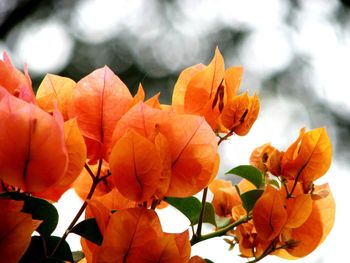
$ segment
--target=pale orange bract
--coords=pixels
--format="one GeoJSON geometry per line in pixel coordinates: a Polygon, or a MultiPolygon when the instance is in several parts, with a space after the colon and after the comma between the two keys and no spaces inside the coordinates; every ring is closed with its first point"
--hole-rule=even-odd
{"type": "Polygon", "coordinates": [[[289,179],[297,180],[303,183],[304,190],[308,190],[312,182],[324,175],[330,167],[332,156],[332,146],[326,130],[325,128],[318,128],[307,132],[303,128],[300,132],[299,138],[289,147],[283,156],[281,162],[281,169],[282,175],[289,179]]]}
{"type": "Polygon", "coordinates": [[[0,169],[0,178],[9,184],[28,192],[41,192],[54,185],[63,177],[66,172],[68,163],[68,155],[65,147],[63,129],[54,117],[45,112],[38,107],[16,98],[0,87],[0,169]]]}
{"type": "Polygon", "coordinates": [[[260,108],[260,103],[257,96],[249,97],[246,91],[243,95],[237,96],[243,72],[242,67],[231,67],[225,71],[224,60],[218,48],[217,47],[214,57],[208,66],[200,64],[185,69],[180,75],[174,89],[172,99],[172,106],[178,113],[188,113],[203,116],[215,132],[233,132],[239,135],[246,135],[257,118],[260,108]]]}
{"type": "Polygon", "coordinates": [[[123,137],[118,140],[114,147],[110,156],[110,162],[111,170],[115,185],[123,195],[132,200],[139,202],[149,199],[154,195],[159,185],[163,168],[160,156],[155,145],[146,138],[136,132],[128,130],[123,137]]]}
{"type": "Polygon", "coordinates": [[[72,98],[73,92],[76,86],[76,82],[68,78],[55,75],[51,74],[47,74],[42,81],[38,89],[36,95],[37,105],[47,112],[51,113],[54,111],[55,103],[58,103],[58,108],[62,114],[65,121],[69,119],[68,114],[72,98]]]}
{"type": "Polygon", "coordinates": [[[86,142],[88,157],[91,163],[95,163],[99,159],[108,159],[108,152],[111,143],[113,131],[117,123],[124,113],[127,111],[132,100],[132,97],[128,89],[122,81],[106,66],[96,70],[79,81],[73,93],[72,106],[69,116],[77,118],[78,125],[81,130],[86,142]]]}
{"type": "Polygon", "coordinates": [[[72,187],[72,183],[75,181],[82,171],[86,160],[87,153],[85,143],[80,131],[77,125],[76,119],[70,119],[64,123],[64,130],[65,144],[68,156],[68,166],[66,171],[63,177],[53,186],[42,192],[36,192],[35,195],[36,196],[54,201],[58,201],[62,194],[67,190],[72,187]]]}
{"type": "Polygon", "coordinates": [[[109,219],[105,232],[104,239],[101,247],[97,247],[92,255],[92,262],[105,263],[116,263],[123,262],[127,263],[148,262],[171,262],[175,263],[188,262],[190,255],[190,244],[188,238],[188,232],[177,234],[171,234],[163,233],[158,217],[154,211],[141,208],[130,208],[112,214],[109,219]]]}
{"type": "Polygon", "coordinates": [[[9,263],[17,263],[22,257],[29,246],[31,239],[32,234],[39,225],[40,225],[41,221],[33,220],[31,215],[19,211],[22,209],[23,203],[22,201],[17,201],[4,199],[0,199],[0,249],[1,261],[9,263]]]}
{"type": "Polygon", "coordinates": [[[28,72],[27,66],[24,67],[24,74],[15,68],[6,52],[3,52],[3,60],[4,61],[0,60],[0,87],[4,88],[11,94],[25,101],[35,103],[35,97],[34,93],[32,89],[32,83],[30,78],[28,72]]]}
{"type": "Polygon", "coordinates": [[[254,225],[256,229],[258,237],[264,240],[270,241],[277,237],[280,233],[282,229],[287,221],[288,216],[287,212],[284,207],[285,205],[285,198],[282,196],[280,191],[276,189],[268,185],[263,195],[259,198],[254,207],[253,211],[253,215],[254,225]]]}

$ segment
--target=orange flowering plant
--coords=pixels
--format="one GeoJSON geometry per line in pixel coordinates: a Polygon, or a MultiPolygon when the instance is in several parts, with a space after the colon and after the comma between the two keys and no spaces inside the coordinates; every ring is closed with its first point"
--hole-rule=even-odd
{"type": "Polygon", "coordinates": [[[301,129],[299,137],[283,152],[268,144],[256,148],[250,158],[250,165],[241,165],[228,171],[226,180],[216,179],[219,168],[218,146],[233,135],[246,136],[258,116],[260,105],[258,96],[239,92],[243,70],[240,66],[225,69],[224,60],[217,48],[213,59],[207,66],[200,64],[189,67],[181,73],[175,85],[171,105],[160,104],[158,94],[147,100],[141,84],[136,95],[132,96],[127,87],[107,66],[96,70],[77,82],[65,77],[47,74],[35,94],[26,67],[23,73],[14,67],[6,53],[0,63],[0,244],[0,257],[5,262],[160,262],[212,262],[191,253],[191,245],[224,235],[229,247],[237,245],[241,256],[255,263],[271,254],[291,260],[306,256],[321,244],[334,225],[335,203],[328,185],[314,185],[315,181],[326,173],[331,164],[332,146],[325,127],[308,131],[301,129]],[[85,201],[62,237],[52,235],[58,221],[58,213],[53,205],[71,187],[85,201]],[[189,229],[180,233],[167,233],[163,231],[156,211],[169,205],[173,206],[189,219],[189,229]],[[81,236],[82,252],[72,252],[66,238],[71,232],[81,236]],[[212,224],[212,233],[202,234],[203,223],[212,224]],[[242,179],[237,185],[233,185],[229,178],[234,175],[242,179]],[[213,193],[213,201],[207,202],[208,190],[213,193]],[[201,191],[202,201],[193,196],[201,191]],[[85,220],[78,221],[85,211],[85,220]]]}

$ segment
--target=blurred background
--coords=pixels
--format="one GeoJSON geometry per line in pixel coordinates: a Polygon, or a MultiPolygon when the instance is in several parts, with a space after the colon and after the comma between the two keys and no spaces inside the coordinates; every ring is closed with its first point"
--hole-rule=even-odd
{"type": "MultiPolygon", "coordinates": [[[[124,81],[134,95],[140,82],[149,98],[159,91],[161,103],[170,103],[173,87],[179,74],[184,68],[197,63],[209,64],[217,45],[224,56],[226,66],[242,65],[245,70],[241,90],[257,91],[261,99],[261,113],[251,132],[245,137],[235,137],[221,146],[221,159],[220,176],[236,165],[248,163],[250,152],[256,147],[269,142],[282,151],[295,140],[301,127],[309,129],[326,126],[333,143],[334,157],[331,169],[318,183],[329,182],[337,203],[336,223],[329,237],[319,249],[308,257],[297,262],[343,262],[348,256],[347,240],[350,235],[348,223],[350,219],[348,188],[350,181],[349,169],[350,121],[350,0],[266,0],[262,1],[244,0],[211,1],[187,0],[133,0],[129,1],[115,0],[34,0],[0,0],[0,51],[6,50],[20,70],[26,62],[36,89],[47,72],[69,77],[77,81],[99,67],[107,65],[124,81]]],[[[192,251],[217,262],[235,261],[236,257],[227,251],[228,245],[217,240],[212,240],[217,250],[204,249],[209,244],[204,242],[194,247],[192,251]]],[[[284,262],[280,259],[269,258],[269,262],[284,262]]]]}

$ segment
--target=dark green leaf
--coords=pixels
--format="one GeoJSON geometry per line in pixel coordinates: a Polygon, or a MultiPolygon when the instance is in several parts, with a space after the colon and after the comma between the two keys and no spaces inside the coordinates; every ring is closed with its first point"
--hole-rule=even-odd
{"type": "Polygon", "coordinates": [[[177,209],[182,213],[189,219],[192,226],[198,223],[198,221],[201,209],[201,203],[198,199],[194,197],[182,198],[167,197],[165,200],[167,202],[171,205],[177,209]]]}
{"type": "Polygon", "coordinates": [[[65,261],[58,259],[50,257],[46,259],[40,261],[39,263],[65,263],[65,261]]]}
{"type": "Polygon", "coordinates": [[[81,236],[86,239],[98,245],[102,245],[103,237],[97,224],[97,222],[95,218],[90,218],[83,221],[82,221],[72,228],[71,232],[81,236]]]}
{"type": "Polygon", "coordinates": [[[262,189],[255,189],[246,192],[240,195],[243,205],[244,208],[247,212],[248,213],[252,210],[256,202],[260,197],[263,194],[264,190],[262,189]]]}
{"type": "Polygon", "coordinates": [[[31,214],[33,219],[41,220],[43,221],[37,229],[36,231],[45,237],[49,237],[56,227],[58,222],[58,213],[55,207],[50,203],[46,200],[30,196],[21,193],[13,192],[2,194],[2,196],[6,196],[14,200],[24,200],[24,205],[21,212],[23,212],[31,214]]]}
{"type": "Polygon", "coordinates": [[[214,263],[214,262],[210,260],[205,258],[204,260],[208,263],[214,263]]]}
{"type": "MultiPolygon", "coordinates": [[[[212,204],[208,202],[206,202],[205,207],[203,219],[203,222],[213,224],[211,225],[217,226],[215,218],[215,213],[214,208],[212,204]]],[[[198,221],[197,222],[198,224],[198,221]]]]}
{"type": "Polygon", "coordinates": [[[55,253],[55,254],[51,256],[52,253],[61,238],[56,236],[51,236],[46,238],[39,236],[33,236],[29,247],[24,255],[19,262],[21,263],[34,262],[46,262],[44,263],[53,262],[51,263],[58,262],[73,262],[72,254],[69,245],[65,240],[60,247],[55,253]]]}
{"type": "Polygon", "coordinates": [[[264,176],[256,167],[249,165],[242,165],[234,168],[227,172],[226,174],[234,174],[243,178],[247,180],[253,184],[258,188],[262,188],[264,185],[264,176]]]}

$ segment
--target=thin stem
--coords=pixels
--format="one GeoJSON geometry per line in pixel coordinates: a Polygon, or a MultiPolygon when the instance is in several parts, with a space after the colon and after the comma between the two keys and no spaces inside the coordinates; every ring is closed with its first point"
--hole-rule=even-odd
{"type": "MultiPolygon", "coordinates": [[[[93,181],[92,185],[88,194],[84,202],[76,215],[68,227],[58,243],[55,248],[51,254],[51,256],[55,254],[57,250],[58,250],[65,240],[83,213],[86,208],[88,203],[87,201],[91,199],[95,190],[97,186],[100,181],[100,177],[101,173],[102,165],[103,160],[101,159],[100,158],[96,175],[92,177],[93,181]]],[[[85,168],[89,173],[90,175],[93,174],[90,168],[87,164],[85,164],[85,168]]]]}
{"type": "Polygon", "coordinates": [[[234,134],[234,131],[232,130],[225,135],[226,136],[220,137],[219,138],[218,145],[220,145],[223,141],[228,139],[228,138],[234,134]]]}
{"type": "Polygon", "coordinates": [[[154,210],[155,210],[158,205],[160,204],[160,200],[158,199],[154,199],[152,200],[151,209],[154,210]]]}
{"type": "Polygon", "coordinates": [[[95,175],[94,174],[88,165],[85,163],[84,167],[87,171],[92,179],[93,181],[95,179],[95,175]]]}
{"type": "Polygon", "coordinates": [[[300,176],[301,176],[301,175],[303,171],[306,166],[307,163],[303,165],[299,171],[294,181],[294,183],[291,190],[287,195],[287,199],[292,197],[292,195],[294,191],[300,176]]]}
{"type": "Polygon", "coordinates": [[[197,235],[192,237],[191,244],[193,246],[195,244],[205,240],[224,235],[229,231],[233,229],[241,224],[248,222],[252,217],[250,216],[245,216],[234,222],[228,225],[227,226],[216,231],[205,235],[199,236],[197,235]]]}
{"type": "MultiPolygon", "coordinates": [[[[201,237],[201,233],[202,229],[203,219],[205,211],[206,198],[207,198],[208,187],[207,187],[203,189],[203,192],[201,205],[202,205],[200,214],[198,224],[196,233],[193,237],[196,239],[200,239],[201,237]]],[[[229,137],[234,133],[232,128],[230,132],[228,133],[223,137],[219,137],[218,146],[225,140],[229,137]]]]}
{"type": "Polygon", "coordinates": [[[199,218],[197,230],[195,236],[198,238],[202,237],[201,236],[202,226],[204,217],[205,209],[206,198],[207,198],[208,187],[206,187],[205,189],[204,187],[202,198],[202,207],[199,218]]]}
{"type": "Polygon", "coordinates": [[[276,250],[275,245],[275,240],[276,239],[272,240],[268,247],[265,250],[261,255],[253,260],[248,262],[249,263],[255,263],[261,260],[276,250]]]}

